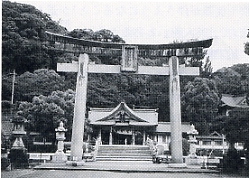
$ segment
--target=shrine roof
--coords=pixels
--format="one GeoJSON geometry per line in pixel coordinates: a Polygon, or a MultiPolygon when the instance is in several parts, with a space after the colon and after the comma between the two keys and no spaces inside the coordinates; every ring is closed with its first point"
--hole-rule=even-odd
{"type": "Polygon", "coordinates": [[[222,107],[229,106],[229,107],[238,108],[249,108],[249,104],[248,106],[246,99],[246,95],[234,96],[235,95],[222,94],[222,98],[221,99],[222,103],[222,107]]]}
{"type": "Polygon", "coordinates": [[[203,140],[208,139],[223,139],[223,137],[225,138],[224,134],[222,137],[222,135],[215,131],[209,135],[197,135],[196,138],[201,139],[205,139],[203,140]]]}
{"type": "Polygon", "coordinates": [[[134,109],[134,110],[128,107],[126,103],[122,102],[116,107],[114,108],[91,108],[89,112],[89,119],[92,125],[118,125],[123,126],[128,124],[128,125],[149,126],[157,125],[158,121],[158,114],[155,109],[134,109]]]}

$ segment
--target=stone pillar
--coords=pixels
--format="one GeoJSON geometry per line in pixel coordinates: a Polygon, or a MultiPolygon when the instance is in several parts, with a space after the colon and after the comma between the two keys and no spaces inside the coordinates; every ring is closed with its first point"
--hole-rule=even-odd
{"type": "Polygon", "coordinates": [[[113,140],[112,135],[112,125],[110,129],[109,141],[109,145],[112,145],[113,140]]]}
{"type": "Polygon", "coordinates": [[[183,163],[182,139],[181,118],[181,110],[180,89],[179,68],[179,64],[178,59],[176,56],[172,56],[169,60],[170,76],[169,85],[170,85],[169,89],[170,107],[170,113],[171,133],[171,151],[172,163],[183,163]]]}
{"type": "Polygon", "coordinates": [[[98,144],[102,145],[102,140],[101,131],[101,127],[99,131],[99,137],[98,135],[99,141],[100,143],[98,144]]]}
{"type": "Polygon", "coordinates": [[[64,148],[65,132],[68,130],[64,128],[63,123],[62,121],[61,121],[58,128],[56,130],[55,128],[56,134],[56,138],[58,142],[57,145],[57,150],[55,154],[53,156],[52,161],[55,162],[63,162],[67,161],[67,157],[64,152],[64,148]]]}
{"type": "Polygon", "coordinates": [[[189,140],[188,141],[190,144],[190,152],[189,157],[191,158],[195,158],[197,157],[196,152],[196,145],[197,141],[196,139],[196,135],[198,135],[198,132],[195,128],[193,124],[191,126],[191,130],[187,132],[188,136],[189,136],[189,140]]]}
{"type": "Polygon", "coordinates": [[[156,142],[157,142],[157,137],[156,133],[155,133],[153,141],[156,142]]]}
{"type": "Polygon", "coordinates": [[[135,145],[135,132],[133,128],[132,133],[132,145],[135,145]]]}
{"type": "Polygon", "coordinates": [[[146,134],[144,129],[143,134],[143,145],[145,145],[146,141],[146,134]]]}
{"type": "Polygon", "coordinates": [[[82,161],[83,151],[83,138],[84,132],[85,114],[86,110],[87,90],[87,82],[88,78],[87,67],[89,59],[88,55],[86,54],[80,54],[79,59],[79,67],[77,76],[76,93],[75,99],[74,114],[72,130],[71,149],[70,162],[67,163],[70,164],[73,162],[73,165],[83,165],[83,159],[82,161]]]}

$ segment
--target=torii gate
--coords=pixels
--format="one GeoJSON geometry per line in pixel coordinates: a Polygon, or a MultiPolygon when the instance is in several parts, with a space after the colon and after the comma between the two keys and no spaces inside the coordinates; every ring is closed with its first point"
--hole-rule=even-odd
{"type": "MultiPolygon", "coordinates": [[[[169,58],[169,66],[137,66],[137,57],[143,50],[144,45],[111,44],[109,43],[94,42],[83,40],[73,39],[73,38],[47,32],[50,38],[52,37],[54,42],[64,43],[64,51],[67,46],[66,41],[69,43],[84,46],[91,44],[87,49],[90,53],[99,48],[103,49],[103,47],[108,46],[110,52],[110,46],[115,46],[115,50],[117,50],[117,46],[122,49],[122,65],[113,65],[89,64],[89,58],[86,53],[80,54],[78,62],[72,63],[57,63],[57,71],[64,72],[76,72],[78,73],[77,77],[76,92],[72,133],[71,146],[70,165],[73,161],[78,165],[83,164],[82,160],[83,148],[82,150],[83,142],[84,126],[86,109],[88,73],[119,73],[126,72],[138,74],[157,75],[170,75],[169,85],[170,111],[171,133],[171,137],[172,147],[171,151],[172,163],[179,165],[183,164],[182,141],[181,116],[180,84],[179,75],[199,75],[199,67],[187,67],[180,65],[177,56],[192,56],[184,48],[183,50],[184,43],[178,44],[174,44],[173,53],[169,54],[173,56],[169,58]],[[182,55],[181,50],[186,52],[182,55]]],[[[210,47],[212,43],[212,39],[205,41],[198,41],[194,43],[185,43],[185,46],[200,47],[198,48],[210,47]]],[[[161,54],[168,54],[163,52],[170,46],[166,44],[167,45],[148,45],[154,51],[149,51],[148,54],[153,54],[161,52],[161,54]]],[[[81,52],[85,52],[87,48],[81,48],[81,52]]],[[[105,55],[110,53],[104,52],[105,55]]],[[[113,54],[112,50],[111,54],[113,54]]]]}

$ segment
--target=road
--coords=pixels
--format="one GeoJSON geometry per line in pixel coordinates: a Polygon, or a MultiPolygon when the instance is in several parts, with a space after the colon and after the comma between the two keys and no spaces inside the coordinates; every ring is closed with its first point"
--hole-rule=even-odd
{"type": "Polygon", "coordinates": [[[1,173],[1,177],[4,178],[60,178],[64,177],[81,178],[154,178],[152,177],[161,178],[166,178],[164,177],[172,178],[170,177],[177,178],[207,178],[220,177],[225,178],[238,177],[236,176],[229,176],[216,174],[204,173],[138,173],[140,172],[135,173],[121,172],[99,171],[90,171],[82,170],[78,171],[58,170],[34,170],[30,169],[28,170],[24,170],[2,171],[1,173]]]}

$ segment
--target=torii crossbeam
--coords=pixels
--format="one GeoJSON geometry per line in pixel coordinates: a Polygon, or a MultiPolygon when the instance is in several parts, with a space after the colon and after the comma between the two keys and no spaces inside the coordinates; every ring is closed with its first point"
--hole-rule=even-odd
{"type": "MultiPolygon", "coordinates": [[[[178,57],[173,55],[169,59],[169,66],[137,66],[137,57],[139,54],[139,47],[135,45],[130,45],[122,44],[122,65],[113,65],[89,64],[89,58],[87,54],[80,54],[78,62],[70,63],[57,63],[57,72],[78,72],[77,78],[76,93],[74,115],[71,144],[71,150],[70,161],[75,161],[81,164],[83,151],[82,149],[83,143],[83,139],[85,116],[86,109],[87,91],[87,87],[88,73],[121,73],[125,72],[137,74],[156,75],[170,75],[170,87],[169,91],[170,101],[170,113],[171,131],[172,149],[171,154],[172,158],[172,162],[178,164],[178,165],[183,163],[182,143],[181,116],[180,86],[179,75],[199,75],[199,67],[186,67],[182,65],[179,65],[178,57]]],[[[209,43],[207,46],[202,44],[201,48],[211,46],[210,41],[208,41],[209,43]]],[[[61,35],[57,36],[54,36],[60,39],[61,35]]],[[[194,44],[195,47],[198,47],[198,44],[194,44]]],[[[64,41],[65,39],[64,35],[63,37],[64,41]]],[[[102,45],[98,44],[100,46],[102,45]]]]}

